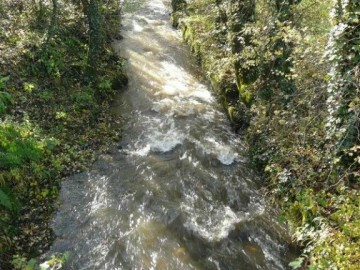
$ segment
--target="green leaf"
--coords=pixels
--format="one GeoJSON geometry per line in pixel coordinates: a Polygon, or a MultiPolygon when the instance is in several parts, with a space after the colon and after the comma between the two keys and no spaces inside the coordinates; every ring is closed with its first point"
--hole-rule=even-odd
{"type": "Polygon", "coordinates": [[[11,78],[8,76],[4,77],[0,77],[0,90],[5,88],[5,83],[11,78]]]}
{"type": "Polygon", "coordinates": [[[26,270],[33,270],[33,269],[35,270],[37,266],[37,261],[34,259],[32,259],[28,261],[26,270]]]}
{"type": "Polygon", "coordinates": [[[297,269],[301,267],[304,261],[304,258],[302,257],[300,257],[298,258],[290,263],[289,262],[289,266],[293,269],[297,269]]]}
{"type": "MultiPolygon", "coordinates": [[[[8,93],[3,91],[0,91],[0,115],[5,112],[6,109],[8,105],[10,105],[14,103],[12,96],[8,93]]],[[[1,90],[1,85],[0,88],[1,90]]]]}
{"type": "Polygon", "coordinates": [[[12,206],[9,196],[4,192],[0,189],[0,205],[6,208],[7,209],[12,210],[12,206]]]}

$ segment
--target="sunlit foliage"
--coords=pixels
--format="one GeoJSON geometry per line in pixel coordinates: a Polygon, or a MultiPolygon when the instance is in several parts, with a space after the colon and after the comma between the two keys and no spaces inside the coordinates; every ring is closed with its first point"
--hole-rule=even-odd
{"type": "Polygon", "coordinates": [[[359,139],[359,122],[360,34],[360,2],[352,0],[304,0],[300,1],[282,0],[235,1],[227,0],[210,1],[194,0],[187,2],[186,9],[176,13],[180,29],[208,75],[234,125],[246,134],[252,163],[265,177],[269,198],[282,208],[282,218],[289,224],[295,239],[303,248],[303,255],[291,264],[294,269],[304,267],[312,269],[358,269],[360,260],[358,251],[360,210],[359,205],[359,139]]]}
{"type": "MultiPolygon", "coordinates": [[[[119,136],[118,121],[110,114],[109,103],[116,92],[126,81],[124,73],[124,62],[112,50],[110,44],[119,31],[119,14],[121,6],[119,1],[71,0],[4,0],[0,2],[0,269],[39,269],[38,262],[29,259],[45,252],[54,237],[48,223],[55,206],[61,178],[72,173],[81,171],[92,162],[95,150],[100,150],[119,136]]],[[[54,269],[63,262],[62,256],[48,259],[48,269],[54,269]]]]}

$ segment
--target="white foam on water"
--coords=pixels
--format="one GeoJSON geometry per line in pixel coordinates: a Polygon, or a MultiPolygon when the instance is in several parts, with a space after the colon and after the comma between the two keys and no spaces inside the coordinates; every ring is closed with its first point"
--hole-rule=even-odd
{"type": "Polygon", "coordinates": [[[187,151],[185,151],[181,157],[178,159],[183,160],[187,158],[187,151]]]}
{"type": "Polygon", "coordinates": [[[213,110],[208,110],[203,114],[202,115],[203,119],[207,120],[209,122],[213,122],[215,120],[217,111],[213,110]]]}
{"type": "Polygon", "coordinates": [[[192,95],[193,96],[198,98],[202,100],[202,101],[209,102],[209,103],[214,101],[214,97],[205,85],[200,84],[197,88],[193,90],[192,95]]]}
{"type": "Polygon", "coordinates": [[[226,165],[230,165],[236,161],[238,157],[238,154],[233,152],[231,148],[229,147],[221,147],[219,150],[218,155],[217,153],[217,158],[222,164],[226,165]]]}
{"type": "Polygon", "coordinates": [[[252,196],[251,198],[250,196],[249,210],[252,214],[254,216],[259,216],[264,214],[266,209],[265,206],[265,202],[264,198],[256,196],[252,196]]]}
{"type": "Polygon", "coordinates": [[[91,193],[95,195],[89,205],[90,213],[90,214],[94,215],[100,211],[108,207],[107,181],[109,179],[105,176],[100,177],[100,178],[93,182],[91,182],[91,193]]]}
{"type": "Polygon", "coordinates": [[[156,112],[163,113],[171,110],[176,104],[174,100],[169,98],[165,98],[153,103],[154,104],[152,108],[152,110],[156,112]]]}
{"type": "Polygon", "coordinates": [[[151,150],[151,146],[147,144],[147,145],[144,146],[144,147],[137,149],[133,151],[128,151],[128,153],[136,156],[144,157],[148,155],[151,150]]]}
{"type": "Polygon", "coordinates": [[[267,235],[259,235],[251,238],[254,242],[260,246],[263,253],[266,259],[267,264],[272,263],[270,264],[274,264],[270,267],[272,267],[276,266],[276,269],[284,269],[280,258],[274,254],[280,254],[280,250],[284,248],[283,246],[276,243],[267,235]]]}
{"type": "Polygon", "coordinates": [[[189,96],[169,96],[158,101],[153,102],[152,110],[159,113],[166,114],[172,117],[186,117],[191,116],[200,117],[210,122],[212,122],[215,118],[215,113],[213,107],[206,103],[199,102],[197,97],[189,96]]]}
{"type": "Polygon", "coordinates": [[[221,270],[220,263],[216,260],[211,257],[209,257],[208,260],[215,265],[217,270],[221,270]]]}
{"type": "Polygon", "coordinates": [[[138,23],[136,23],[138,22],[134,20],[133,22],[132,20],[132,25],[134,33],[135,32],[139,32],[143,31],[144,27],[143,27],[138,23]]]}
{"type": "Polygon", "coordinates": [[[248,214],[241,213],[236,213],[228,206],[223,206],[216,209],[211,209],[211,211],[198,211],[194,210],[191,206],[187,205],[182,205],[183,210],[189,213],[188,218],[184,224],[185,227],[199,236],[209,242],[217,242],[227,237],[231,231],[235,229],[235,225],[247,219],[248,214]]]}
{"type": "Polygon", "coordinates": [[[165,11],[166,11],[166,7],[162,1],[151,1],[147,3],[147,6],[151,8],[152,10],[165,11]]]}
{"type": "Polygon", "coordinates": [[[151,268],[149,269],[154,270],[156,269],[156,268],[158,257],[158,253],[154,252],[152,252],[150,256],[151,258],[151,268]]]}
{"type": "MultiPolygon", "coordinates": [[[[148,155],[151,152],[157,152],[164,153],[168,152],[172,150],[179,145],[181,145],[185,139],[186,135],[172,125],[171,125],[170,129],[166,130],[153,130],[151,129],[146,132],[145,138],[142,138],[135,143],[133,149],[124,150],[127,154],[144,157],[148,155]]],[[[160,129],[166,124],[160,124],[158,129],[160,129]]]]}
{"type": "Polygon", "coordinates": [[[179,93],[183,93],[187,91],[188,89],[188,85],[181,81],[172,80],[165,83],[162,90],[162,93],[171,96],[178,95],[179,93]]]}
{"type": "Polygon", "coordinates": [[[230,165],[240,160],[239,154],[234,150],[231,146],[221,142],[216,141],[215,139],[210,137],[206,137],[204,141],[205,142],[196,142],[203,150],[205,153],[215,155],[218,160],[223,164],[226,165],[230,165]]]}
{"type": "Polygon", "coordinates": [[[254,197],[250,198],[249,208],[238,211],[233,210],[229,205],[222,204],[218,204],[216,199],[211,192],[204,188],[202,191],[203,196],[200,196],[196,190],[190,190],[185,194],[185,199],[181,204],[180,208],[185,213],[186,217],[184,227],[206,241],[211,242],[218,242],[228,237],[229,233],[235,229],[236,229],[237,225],[244,222],[249,221],[263,214],[265,210],[261,200],[254,197]]]}
{"type": "Polygon", "coordinates": [[[164,133],[162,132],[154,132],[153,134],[149,135],[149,142],[151,150],[155,152],[162,152],[164,153],[170,151],[176,147],[177,146],[183,143],[185,136],[178,131],[176,130],[170,130],[164,133]]]}
{"type": "Polygon", "coordinates": [[[169,78],[163,84],[161,92],[166,95],[171,96],[190,97],[194,97],[204,102],[210,103],[214,101],[214,98],[208,87],[203,84],[197,82],[195,78],[192,75],[173,63],[169,61],[163,61],[160,63],[163,76],[169,78]]]}

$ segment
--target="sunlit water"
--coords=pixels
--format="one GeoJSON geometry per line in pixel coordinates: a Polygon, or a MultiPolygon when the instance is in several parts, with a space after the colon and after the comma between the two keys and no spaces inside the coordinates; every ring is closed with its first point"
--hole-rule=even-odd
{"type": "Polygon", "coordinates": [[[71,251],[72,257],[68,264],[67,269],[234,269],[286,269],[289,261],[292,257],[284,230],[269,213],[259,189],[259,182],[250,171],[244,157],[245,150],[240,137],[232,132],[225,116],[215,99],[209,87],[198,73],[186,46],[182,45],[179,33],[170,27],[168,1],[155,0],[143,3],[137,11],[124,14],[122,35],[125,39],[115,44],[121,55],[128,59],[129,86],[119,99],[115,110],[126,117],[123,138],[118,147],[109,154],[101,156],[90,171],[67,179],[62,185],[61,206],[54,219],[54,230],[59,237],[50,251],[71,251]]]}

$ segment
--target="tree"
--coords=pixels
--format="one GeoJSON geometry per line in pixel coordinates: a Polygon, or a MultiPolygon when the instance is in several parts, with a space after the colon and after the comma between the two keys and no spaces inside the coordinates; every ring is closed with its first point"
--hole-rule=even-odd
{"type": "Polygon", "coordinates": [[[329,41],[328,48],[329,59],[332,64],[330,75],[330,82],[328,86],[328,98],[327,102],[328,110],[328,117],[326,125],[327,137],[332,141],[337,140],[343,143],[352,144],[355,140],[359,140],[357,132],[359,122],[358,118],[359,110],[359,105],[355,98],[359,96],[359,80],[358,82],[360,67],[360,47],[358,43],[358,39],[360,32],[359,27],[360,25],[359,20],[360,2],[356,1],[336,1],[333,12],[333,19],[335,23],[333,27],[329,41]]]}
{"type": "Polygon", "coordinates": [[[47,40],[50,40],[54,34],[56,29],[56,27],[58,16],[58,0],[52,0],[52,6],[53,6],[51,19],[48,31],[48,35],[47,40]]]}
{"type": "MultiPolygon", "coordinates": [[[[228,41],[231,47],[231,50],[234,55],[240,55],[243,53],[243,49],[247,46],[252,46],[252,35],[243,30],[246,25],[255,21],[255,9],[256,5],[254,0],[246,0],[242,1],[232,0],[229,3],[228,25],[229,31],[228,37],[228,41]]],[[[244,86],[254,82],[256,79],[256,67],[246,67],[242,66],[242,61],[240,57],[237,57],[234,64],[237,86],[238,89],[243,102],[249,106],[250,100],[248,100],[246,91],[244,86]]]]}
{"type": "Polygon", "coordinates": [[[98,66],[100,62],[101,57],[104,52],[105,34],[103,26],[103,17],[100,5],[99,0],[81,0],[84,12],[87,17],[89,26],[89,41],[88,43],[89,47],[87,60],[86,79],[89,81],[96,81],[97,75],[98,66]]]}
{"type": "Polygon", "coordinates": [[[269,51],[274,57],[271,59],[261,67],[260,75],[264,82],[262,86],[259,90],[260,97],[264,98],[266,100],[270,100],[275,95],[274,90],[276,89],[280,91],[279,93],[287,95],[292,94],[295,90],[295,85],[293,81],[289,76],[291,73],[292,62],[290,58],[293,50],[293,43],[286,41],[282,35],[282,30],[284,29],[293,27],[293,14],[292,7],[302,1],[300,0],[271,0],[270,2],[273,6],[274,13],[273,15],[274,21],[270,33],[270,38],[269,51]]]}

